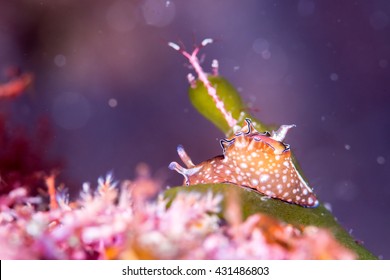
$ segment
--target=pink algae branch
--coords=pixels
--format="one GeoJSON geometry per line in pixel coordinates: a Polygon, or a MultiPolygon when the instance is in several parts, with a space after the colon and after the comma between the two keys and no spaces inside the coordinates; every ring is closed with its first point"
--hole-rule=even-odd
{"type": "Polygon", "coordinates": [[[55,187],[55,179],[56,175],[53,173],[49,176],[45,177],[45,180],[48,191],[49,199],[49,206],[51,210],[54,210],[58,208],[57,197],[57,195],[55,187]]]}
{"type": "MultiPolygon", "coordinates": [[[[201,45],[195,48],[191,54],[186,51],[178,45],[172,42],[169,42],[168,45],[174,49],[182,53],[189,61],[198,75],[199,80],[203,83],[206,88],[208,93],[212,98],[217,108],[222,114],[229,126],[232,128],[237,124],[237,120],[232,117],[231,113],[227,111],[222,100],[218,97],[216,88],[212,85],[208,79],[207,74],[203,70],[198,59],[197,55],[201,48],[213,42],[215,40],[208,38],[202,41],[201,45]]],[[[213,69],[215,75],[218,71],[218,63],[215,59],[213,62],[213,69]]],[[[189,76],[189,80],[191,83],[193,79],[192,76],[189,76]]]]}
{"type": "Polygon", "coordinates": [[[34,78],[33,74],[29,73],[24,73],[13,79],[4,84],[0,84],[0,99],[11,98],[16,97],[22,94],[33,82],[34,78]]]}

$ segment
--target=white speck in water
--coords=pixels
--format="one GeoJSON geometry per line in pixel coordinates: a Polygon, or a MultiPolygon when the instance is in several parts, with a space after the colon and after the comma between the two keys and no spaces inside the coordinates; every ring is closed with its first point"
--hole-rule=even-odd
{"type": "Polygon", "coordinates": [[[157,27],[163,27],[169,25],[173,20],[175,16],[176,12],[176,7],[172,1],[158,0],[146,0],[142,7],[142,11],[146,24],[151,25],[157,27]]]}
{"type": "Polygon", "coordinates": [[[325,116],[321,116],[321,121],[325,122],[324,121],[326,120],[326,117],[325,116]]]}
{"type": "Polygon", "coordinates": [[[110,98],[108,102],[108,105],[112,108],[113,108],[117,107],[118,103],[116,99],[114,98],[110,98]]]}
{"type": "Polygon", "coordinates": [[[64,55],[60,54],[56,55],[54,58],[54,62],[56,66],[61,67],[65,66],[66,64],[66,57],[64,55]]]}
{"type": "Polygon", "coordinates": [[[351,148],[352,147],[348,144],[344,144],[346,145],[344,146],[346,150],[350,150],[351,148]]]}
{"type": "Polygon", "coordinates": [[[337,81],[339,78],[338,74],[336,73],[331,73],[330,75],[330,79],[333,81],[337,81]]]}
{"type": "Polygon", "coordinates": [[[381,165],[385,164],[386,161],[384,157],[382,156],[378,156],[376,160],[377,160],[377,163],[381,165]]]}

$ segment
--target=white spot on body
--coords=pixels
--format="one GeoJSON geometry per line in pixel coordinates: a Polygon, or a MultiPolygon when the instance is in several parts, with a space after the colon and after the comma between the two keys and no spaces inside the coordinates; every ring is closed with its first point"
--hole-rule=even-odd
{"type": "Polygon", "coordinates": [[[251,182],[253,186],[257,186],[259,183],[260,182],[256,179],[252,179],[251,182]]]}
{"type": "Polygon", "coordinates": [[[268,180],[270,176],[266,174],[262,174],[260,177],[260,182],[264,182],[268,181],[268,180]]]}
{"type": "Polygon", "coordinates": [[[268,190],[264,193],[269,196],[274,196],[274,193],[272,191],[268,190]]]}

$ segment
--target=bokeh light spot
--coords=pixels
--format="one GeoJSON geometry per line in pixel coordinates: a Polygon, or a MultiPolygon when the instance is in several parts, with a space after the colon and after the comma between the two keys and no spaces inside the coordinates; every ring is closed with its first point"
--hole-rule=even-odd
{"type": "Polygon", "coordinates": [[[265,59],[270,59],[271,57],[271,52],[268,50],[264,50],[261,54],[264,60],[265,59]]]}
{"type": "Polygon", "coordinates": [[[59,54],[54,57],[54,62],[56,66],[60,67],[64,67],[66,64],[66,57],[63,55],[61,54],[59,54]]]}
{"type": "Polygon", "coordinates": [[[116,99],[114,98],[110,98],[108,102],[108,105],[112,108],[113,108],[117,107],[118,103],[116,99]]]}
{"type": "Polygon", "coordinates": [[[146,0],[142,7],[142,10],[145,21],[148,25],[159,27],[163,27],[169,25],[175,17],[176,9],[174,4],[172,1],[160,0],[146,0]]]}
{"type": "Polygon", "coordinates": [[[337,81],[339,78],[338,74],[336,73],[331,73],[330,75],[330,79],[333,81],[337,81]]]}
{"type": "Polygon", "coordinates": [[[385,28],[388,24],[389,22],[389,18],[387,14],[382,11],[376,11],[370,15],[370,23],[373,28],[378,30],[381,29],[385,28]]]}
{"type": "Polygon", "coordinates": [[[382,156],[378,156],[376,160],[377,160],[377,163],[381,165],[385,164],[386,161],[384,157],[382,156]]]}

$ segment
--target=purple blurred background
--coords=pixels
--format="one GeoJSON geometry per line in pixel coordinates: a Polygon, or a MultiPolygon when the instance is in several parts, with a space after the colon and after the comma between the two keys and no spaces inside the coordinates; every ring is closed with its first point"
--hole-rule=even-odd
{"type": "Polygon", "coordinates": [[[307,0],[285,1],[258,0],[248,1],[233,0],[225,1],[178,1],[172,0],[118,1],[15,0],[0,2],[0,70],[14,64],[36,75],[35,88],[13,102],[3,102],[0,107],[19,123],[32,126],[44,114],[52,119],[55,138],[49,154],[62,157],[67,164],[60,177],[71,188],[78,188],[84,180],[93,182],[112,169],[117,179],[133,178],[137,163],[146,162],[157,176],[163,177],[170,186],[182,184],[182,177],[166,168],[169,162],[178,159],[175,146],[183,144],[196,163],[221,153],[218,141],[223,135],[192,108],[187,97],[185,58],[165,45],[168,40],[182,40],[190,50],[193,44],[207,37],[217,38],[219,42],[205,48],[204,68],[208,70],[213,57],[220,61],[220,72],[236,86],[257,117],[268,123],[298,125],[289,134],[286,141],[291,145],[311,184],[322,201],[328,202],[339,222],[370,250],[381,258],[390,259],[390,202],[390,153],[388,148],[390,121],[390,2],[385,0],[359,1],[314,1],[307,0]]]}

